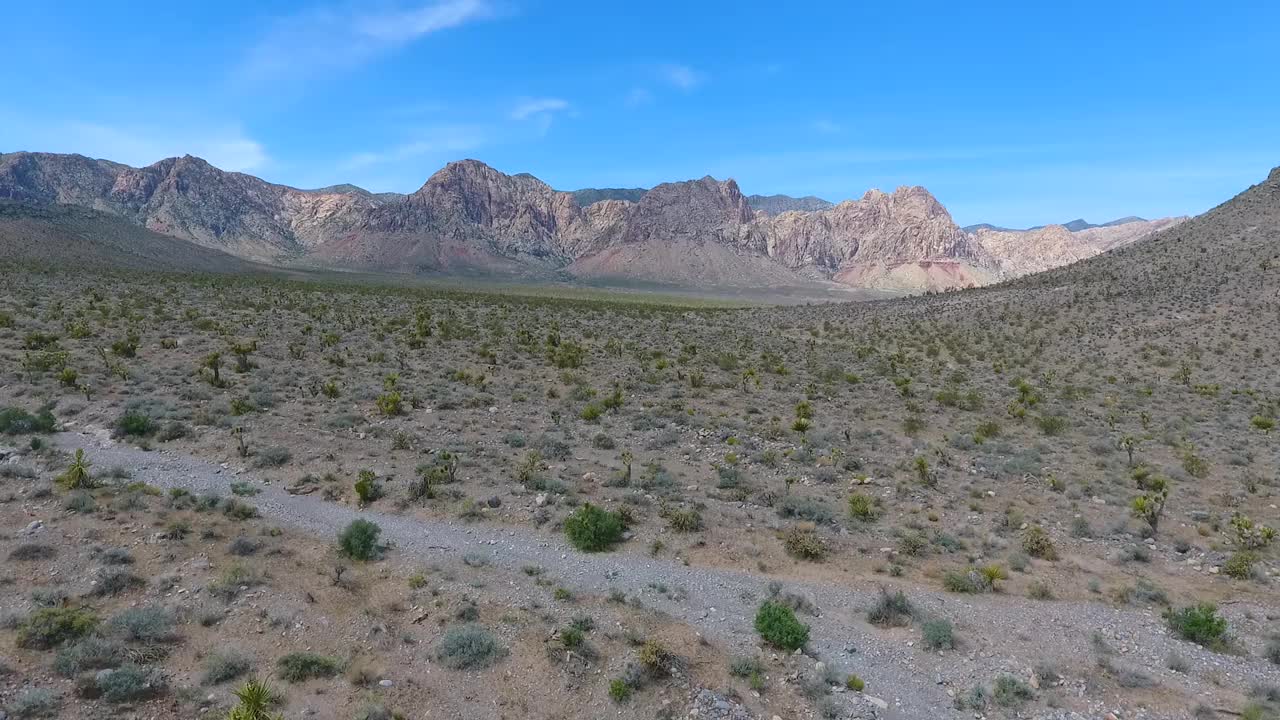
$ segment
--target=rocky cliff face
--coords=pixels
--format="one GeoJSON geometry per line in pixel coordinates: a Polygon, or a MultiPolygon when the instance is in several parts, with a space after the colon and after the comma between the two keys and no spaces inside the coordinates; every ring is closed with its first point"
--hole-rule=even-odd
{"type": "Polygon", "coordinates": [[[473,159],[450,163],[410,195],[374,194],[346,184],[318,190],[301,190],[218,169],[195,157],[170,158],[141,169],[69,155],[14,153],[0,156],[0,198],[33,204],[70,204],[112,213],[151,230],[251,259],[402,271],[468,271],[535,274],[562,270],[581,277],[607,277],[687,284],[789,284],[824,279],[856,286],[910,291],[979,285],[1032,268],[1049,267],[1103,251],[1113,239],[1048,229],[1033,237],[1007,237],[1001,233],[969,234],[957,227],[944,207],[922,187],[902,187],[889,194],[874,189],[858,199],[819,209],[772,212],[755,208],[733,180],[703,179],[663,184],[646,191],[581,204],[573,193],[557,191],[531,175],[507,175],[473,159]]]}

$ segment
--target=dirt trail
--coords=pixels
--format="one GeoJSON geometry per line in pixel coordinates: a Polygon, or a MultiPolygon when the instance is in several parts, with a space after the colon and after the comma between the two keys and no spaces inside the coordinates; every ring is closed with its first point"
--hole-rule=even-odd
{"type": "MultiPolygon", "coordinates": [[[[1220,655],[1172,638],[1155,610],[1119,609],[1098,603],[1034,601],[1002,595],[960,596],[904,587],[921,613],[953,621],[961,647],[944,653],[923,651],[918,630],[883,630],[865,623],[863,611],[889,581],[857,578],[845,587],[789,581],[787,589],[808,595],[821,610],[821,616],[802,618],[811,625],[811,653],[830,666],[866,679],[868,697],[849,693],[843,697],[857,717],[903,718],[972,718],[974,712],[953,710],[953,697],[976,684],[989,685],[996,675],[1009,673],[1026,680],[1035,664],[1049,660],[1063,669],[1069,681],[1057,691],[1063,696],[1088,699],[1090,711],[1083,715],[1054,711],[1045,718],[1098,718],[1121,705],[1120,698],[1089,697],[1081,675],[1093,671],[1094,633],[1101,633],[1115,649],[1114,664],[1142,670],[1168,688],[1179,687],[1194,695],[1222,694],[1203,678],[1212,673],[1220,685],[1244,692],[1254,682],[1280,683],[1280,669],[1258,657],[1254,647],[1248,657],[1220,655]],[[1190,662],[1190,673],[1176,674],[1166,668],[1166,659],[1175,652],[1190,662]]],[[[280,485],[259,483],[252,475],[180,453],[141,450],[115,443],[103,429],[56,435],[55,444],[65,449],[84,448],[96,468],[123,466],[136,480],[160,487],[226,495],[232,480],[252,480],[262,491],[250,500],[264,516],[328,539],[352,520],[360,516],[380,524],[383,538],[393,543],[392,562],[402,555],[428,562],[434,556],[485,552],[495,567],[516,570],[529,565],[543,566],[562,585],[580,593],[606,594],[615,587],[691,624],[707,637],[725,643],[738,653],[756,652],[759,642],[751,624],[755,608],[767,592],[769,578],[727,570],[700,568],[648,556],[626,547],[612,553],[584,554],[571,549],[560,536],[525,529],[429,520],[354,508],[307,495],[289,495],[280,485]]],[[[1192,717],[1190,703],[1120,717],[1192,717]]],[[[532,583],[514,571],[509,593],[532,597],[532,583]]],[[[1228,617],[1250,611],[1261,614],[1262,608],[1230,607],[1228,617]]]]}

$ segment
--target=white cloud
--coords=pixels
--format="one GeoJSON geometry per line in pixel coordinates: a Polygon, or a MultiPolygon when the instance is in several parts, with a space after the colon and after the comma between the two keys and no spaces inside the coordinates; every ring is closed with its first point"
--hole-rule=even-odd
{"type": "Polygon", "coordinates": [[[445,126],[422,131],[417,137],[404,143],[383,150],[355,153],[340,165],[345,170],[356,170],[382,165],[407,161],[429,156],[450,156],[446,159],[454,159],[453,154],[469,151],[485,145],[488,139],[486,131],[482,128],[474,126],[445,126]]]}
{"type": "Polygon", "coordinates": [[[535,98],[520,101],[513,110],[511,114],[512,119],[523,120],[536,115],[549,115],[569,108],[569,103],[563,99],[553,98],[535,98]]]}
{"type": "Polygon", "coordinates": [[[378,12],[354,4],[345,8],[319,7],[282,19],[251,49],[240,65],[238,76],[251,82],[299,78],[357,66],[428,35],[492,17],[493,9],[488,0],[438,0],[411,8],[378,12]]]}
{"type": "Polygon", "coordinates": [[[137,166],[145,166],[165,158],[189,154],[197,156],[224,170],[245,172],[257,170],[271,163],[263,144],[247,136],[238,127],[183,127],[179,130],[151,125],[115,125],[92,122],[70,121],[41,125],[26,123],[16,127],[5,127],[5,134],[25,145],[24,149],[64,153],[76,153],[137,166]]]}
{"type": "Polygon", "coordinates": [[[662,78],[671,85],[686,92],[694,89],[705,81],[705,76],[698,71],[686,65],[676,64],[668,64],[660,68],[662,78]]]}

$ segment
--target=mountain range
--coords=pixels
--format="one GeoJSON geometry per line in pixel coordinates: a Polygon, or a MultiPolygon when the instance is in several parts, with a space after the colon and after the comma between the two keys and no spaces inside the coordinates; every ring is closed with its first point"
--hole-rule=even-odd
{"type": "Polygon", "coordinates": [[[649,188],[557,191],[530,174],[507,175],[475,160],[451,161],[411,194],[372,193],[350,184],[302,190],[219,169],[196,157],[169,158],[141,168],[76,155],[20,152],[0,154],[0,200],[36,207],[74,206],[111,217],[147,233],[148,248],[162,235],[249,261],[274,265],[438,274],[472,274],[711,287],[791,286],[823,283],[892,291],[920,291],[975,286],[1080,260],[1134,241],[1181,219],[1127,222],[1077,231],[1058,225],[1025,231],[982,228],[970,233],[956,225],[943,205],[921,186],[905,186],[888,193],[872,189],[858,199],[833,204],[814,197],[744,196],[735,181],[707,177],[649,188]]]}

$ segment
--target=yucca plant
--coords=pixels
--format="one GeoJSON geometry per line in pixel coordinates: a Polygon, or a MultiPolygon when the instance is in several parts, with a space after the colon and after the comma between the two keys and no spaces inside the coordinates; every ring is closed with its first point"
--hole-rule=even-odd
{"type": "Polygon", "coordinates": [[[274,700],[272,691],[265,682],[255,679],[251,679],[234,692],[240,703],[227,714],[227,720],[283,720],[283,714],[272,714],[269,709],[274,700]]]}
{"type": "Polygon", "coordinates": [[[65,489],[72,490],[91,488],[93,484],[89,471],[91,464],[86,457],[83,449],[77,449],[71,464],[65,472],[57,478],[58,484],[65,489]]]}

